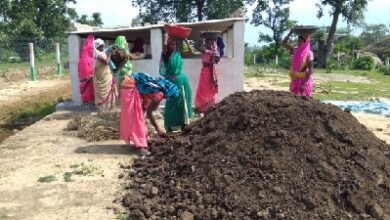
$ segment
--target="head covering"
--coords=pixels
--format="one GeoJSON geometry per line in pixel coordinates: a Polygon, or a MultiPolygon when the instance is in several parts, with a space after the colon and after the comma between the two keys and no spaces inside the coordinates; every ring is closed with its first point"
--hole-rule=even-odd
{"type": "Polygon", "coordinates": [[[95,40],[94,41],[94,47],[96,50],[99,46],[104,45],[104,41],[102,39],[98,38],[95,40]]]}
{"type": "Polygon", "coordinates": [[[121,48],[126,50],[127,51],[128,51],[128,47],[127,42],[125,36],[118,36],[115,41],[114,45],[121,48]]]}

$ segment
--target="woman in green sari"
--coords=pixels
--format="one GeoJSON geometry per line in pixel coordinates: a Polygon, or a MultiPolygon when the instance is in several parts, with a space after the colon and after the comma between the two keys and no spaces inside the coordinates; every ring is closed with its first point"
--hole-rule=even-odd
{"type": "Polygon", "coordinates": [[[160,74],[172,82],[177,85],[180,90],[180,95],[175,98],[171,98],[167,99],[165,107],[164,118],[164,126],[167,132],[172,132],[173,128],[180,126],[182,130],[185,126],[185,125],[189,124],[189,120],[192,116],[192,93],[189,82],[187,76],[183,72],[183,61],[180,52],[176,48],[176,41],[172,38],[168,37],[168,33],[165,33],[164,38],[163,50],[160,65],[160,74]]]}

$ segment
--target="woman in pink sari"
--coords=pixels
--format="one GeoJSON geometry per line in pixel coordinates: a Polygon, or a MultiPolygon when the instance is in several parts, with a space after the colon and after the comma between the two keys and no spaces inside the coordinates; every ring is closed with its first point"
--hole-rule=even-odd
{"type": "Polygon", "coordinates": [[[314,58],[313,53],[311,50],[310,37],[308,36],[298,36],[298,44],[296,48],[295,48],[288,44],[288,39],[292,33],[292,31],[290,31],[283,41],[283,46],[289,51],[292,56],[291,64],[289,74],[291,79],[290,88],[290,93],[296,94],[300,96],[311,97],[313,92],[313,80],[312,76],[313,72],[313,62],[314,58]]]}
{"type": "Polygon", "coordinates": [[[133,144],[136,149],[143,155],[149,155],[147,140],[147,130],[144,117],[144,113],[142,104],[141,97],[137,89],[136,83],[133,77],[125,75],[120,87],[121,99],[120,130],[120,138],[126,142],[126,144],[133,144]]]}
{"type": "Polygon", "coordinates": [[[94,47],[93,43],[95,38],[91,35],[89,35],[86,40],[83,46],[78,66],[78,75],[79,75],[81,99],[82,103],[87,104],[93,104],[95,99],[94,92],[93,78],[94,72],[94,47]]]}
{"type": "Polygon", "coordinates": [[[200,75],[197,89],[195,99],[195,112],[199,113],[203,113],[207,111],[211,107],[215,105],[218,91],[217,70],[217,63],[219,62],[220,58],[217,45],[216,40],[212,39],[206,39],[206,46],[205,50],[199,48],[195,48],[202,53],[202,67],[200,75]]]}

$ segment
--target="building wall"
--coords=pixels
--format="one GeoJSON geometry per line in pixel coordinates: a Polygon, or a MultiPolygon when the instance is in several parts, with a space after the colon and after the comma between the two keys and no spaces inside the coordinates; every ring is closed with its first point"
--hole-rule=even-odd
{"type": "MultiPolygon", "coordinates": [[[[244,21],[236,21],[232,29],[229,30],[224,38],[227,45],[225,49],[227,53],[227,57],[222,58],[218,65],[219,73],[219,88],[218,101],[235,92],[243,90],[244,60],[244,21]]],[[[134,72],[144,72],[154,76],[159,76],[159,65],[162,49],[162,30],[158,28],[151,29],[151,49],[152,59],[135,60],[131,61],[133,65],[134,72]]],[[[72,99],[75,105],[81,105],[80,98],[77,67],[80,54],[80,38],[76,35],[70,35],[68,39],[69,41],[69,54],[73,54],[70,57],[70,69],[72,76],[72,99]]],[[[201,59],[187,58],[183,60],[184,64],[184,73],[188,76],[193,93],[193,98],[195,95],[201,67],[201,59]]]]}

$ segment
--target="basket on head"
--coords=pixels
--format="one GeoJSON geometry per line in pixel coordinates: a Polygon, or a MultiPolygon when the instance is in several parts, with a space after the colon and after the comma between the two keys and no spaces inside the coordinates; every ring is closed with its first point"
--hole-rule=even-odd
{"type": "Polygon", "coordinates": [[[191,28],[188,28],[176,25],[169,24],[165,24],[165,28],[169,35],[173,37],[184,39],[188,37],[190,34],[192,30],[191,28]]]}
{"type": "Polygon", "coordinates": [[[302,26],[296,26],[293,28],[293,32],[297,35],[304,36],[308,36],[312,35],[318,31],[319,27],[314,25],[308,25],[304,26],[300,25],[302,26]]]}
{"type": "Polygon", "coordinates": [[[125,49],[115,46],[114,46],[112,51],[111,58],[112,61],[119,70],[128,60],[129,58],[128,52],[125,49]]]}
{"type": "Polygon", "coordinates": [[[201,35],[203,38],[213,40],[217,40],[221,33],[220,31],[203,31],[202,30],[201,35]]]}

